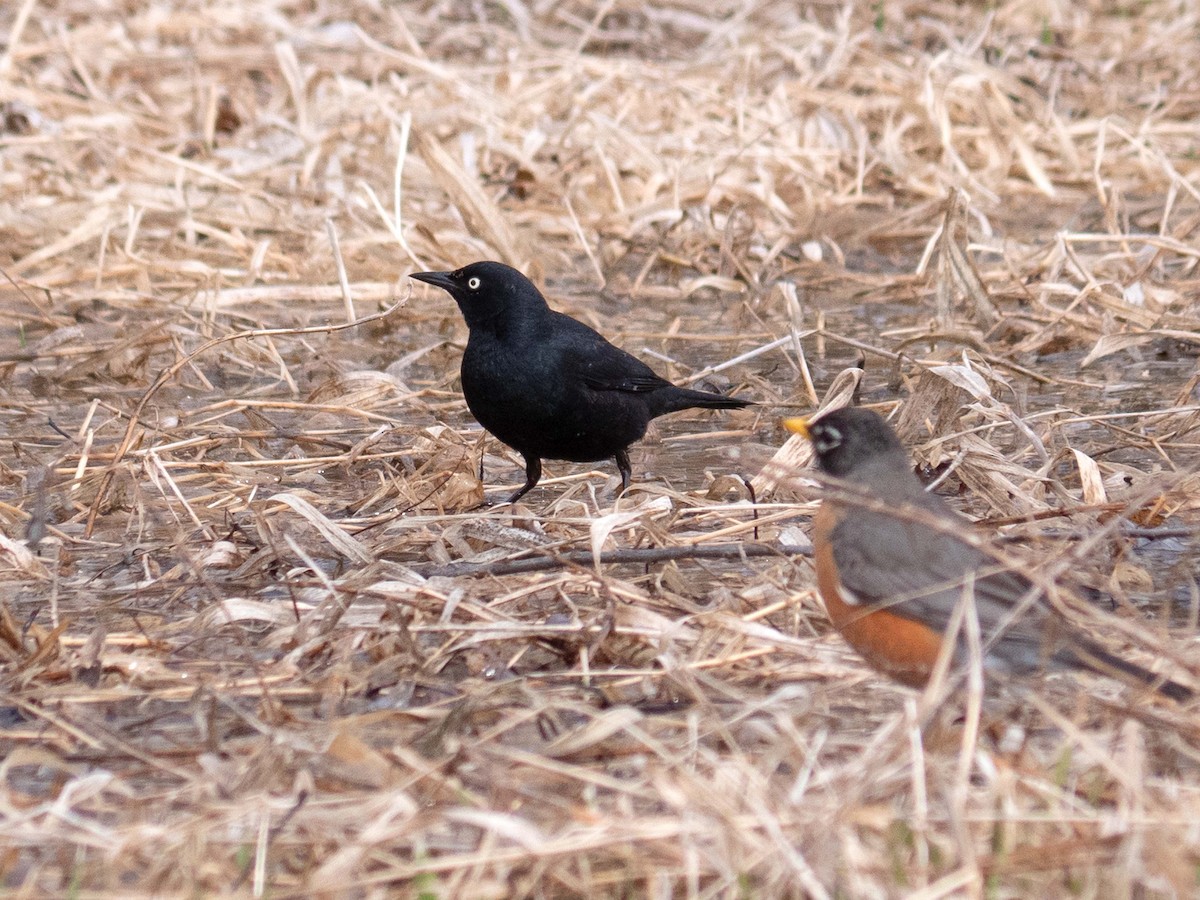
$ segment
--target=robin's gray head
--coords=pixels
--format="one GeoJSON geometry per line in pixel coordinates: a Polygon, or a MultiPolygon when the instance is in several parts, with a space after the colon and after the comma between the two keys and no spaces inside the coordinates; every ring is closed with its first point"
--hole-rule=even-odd
{"type": "Polygon", "coordinates": [[[491,261],[480,261],[449,272],[422,272],[410,274],[412,278],[444,289],[455,299],[469,328],[493,327],[496,320],[546,309],[546,302],[534,284],[519,271],[502,263],[491,261]]]}
{"type": "Polygon", "coordinates": [[[888,423],[873,411],[856,407],[848,407],[830,411],[814,419],[789,419],[784,423],[787,428],[808,438],[812,443],[819,467],[827,474],[842,478],[850,476],[868,462],[879,462],[887,458],[897,462],[901,470],[908,474],[909,466],[904,448],[888,423]]]}

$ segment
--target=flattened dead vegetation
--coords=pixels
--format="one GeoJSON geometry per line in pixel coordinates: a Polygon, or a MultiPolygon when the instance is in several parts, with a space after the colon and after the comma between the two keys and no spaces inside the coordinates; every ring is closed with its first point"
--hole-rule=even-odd
{"type": "Polygon", "coordinates": [[[18,0],[0,8],[0,885],[15,896],[1180,897],[1195,895],[1200,861],[1200,714],[1093,678],[1057,676],[1014,691],[984,712],[982,733],[953,724],[970,692],[921,697],[877,679],[828,629],[805,553],[817,493],[778,420],[851,394],[893,417],[916,457],[969,512],[1049,573],[1114,598],[1078,618],[1132,658],[1197,683],[1200,604],[1200,241],[1200,22],[1189,4],[975,4],[370,2],[106,4],[18,0]],[[551,299],[680,383],[707,382],[761,402],[750,411],[676,416],[634,450],[635,487],[614,505],[614,469],[549,463],[543,484],[516,508],[478,506],[521,480],[519,459],[473,427],[456,384],[465,327],[448,299],[404,277],[481,258],[509,261],[543,285],[551,299]]]}

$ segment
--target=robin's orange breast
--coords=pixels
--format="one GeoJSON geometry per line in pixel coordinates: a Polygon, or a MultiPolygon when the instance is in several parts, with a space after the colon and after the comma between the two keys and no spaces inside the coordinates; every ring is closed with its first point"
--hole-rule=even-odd
{"type": "Polygon", "coordinates": [[[843,592],[831,541],[832,533],[841,514],[834,504],[824,502],[815,517],[813,530],[814,558],[818,587],[831,622],[848,643],[876,669],[902,683],[919,688],[927,683],[939,654],[943,637],[940,632],[917,620],[904,617],[888,609],[850,603],[843,592]]]}

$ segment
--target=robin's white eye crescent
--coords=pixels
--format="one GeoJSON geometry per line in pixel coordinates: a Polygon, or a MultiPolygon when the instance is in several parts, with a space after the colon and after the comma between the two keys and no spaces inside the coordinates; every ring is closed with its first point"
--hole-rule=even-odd
{"type": "Polygon", "coordinates": [[[831,425],[825,425],[815,443],[815,448],[824,453],[839,446],[842,441],[842,436],[839,430],[835,427],[831,425]]]}
{"type": "Polygon", "coordinates": [[[474,290],[478,290],[481,285],[481,280],[477,277],[472,277],[467,281],[469,289],[474,290]]]}

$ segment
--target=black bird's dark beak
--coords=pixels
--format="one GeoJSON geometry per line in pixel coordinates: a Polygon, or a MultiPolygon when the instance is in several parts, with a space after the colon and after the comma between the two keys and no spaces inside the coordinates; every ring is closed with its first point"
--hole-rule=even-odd
{"type": "Polygon", "coordinates": [[[439,287],[452,293],[455,288],[456,284],[452,277],[450,272],[419,272],[410,274],[411,278],[439,287]]]}

